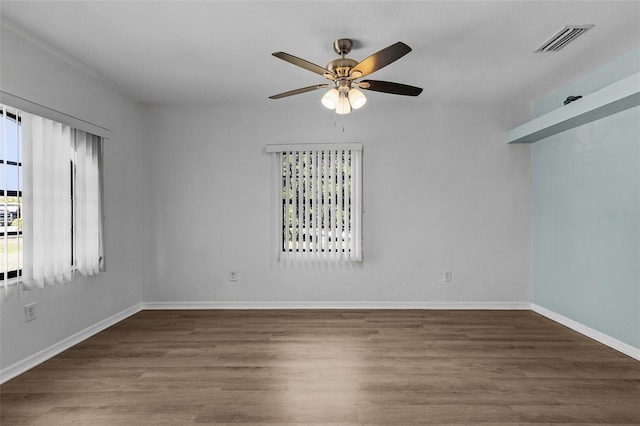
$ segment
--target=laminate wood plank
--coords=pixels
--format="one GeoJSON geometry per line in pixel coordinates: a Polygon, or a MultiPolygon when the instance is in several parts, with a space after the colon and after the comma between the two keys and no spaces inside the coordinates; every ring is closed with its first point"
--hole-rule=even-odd
{"type": "Polygon", "coordinates": [[[507,424],[640,424],[640,363],[530,311],[322,310],[200,311],[143,311],[77,345],[33,369],[0,386],[0,425],[162,425],[212,424],[217,425],[326,425],[507,424]]]}

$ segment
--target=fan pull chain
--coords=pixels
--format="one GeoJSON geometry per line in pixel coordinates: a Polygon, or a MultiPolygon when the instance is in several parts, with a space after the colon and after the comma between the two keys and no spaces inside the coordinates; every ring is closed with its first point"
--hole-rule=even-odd
{"type": "MultiPolygon", "coordinates": [[[[345,115],[341,115],[342,121],[342,131],[344,134],[345,130],[345,115]]],[[[338,114],[336,113],[333,114],[334,119],[333,124],[334,128],[337,128],[337,118],[338,114]]]]}

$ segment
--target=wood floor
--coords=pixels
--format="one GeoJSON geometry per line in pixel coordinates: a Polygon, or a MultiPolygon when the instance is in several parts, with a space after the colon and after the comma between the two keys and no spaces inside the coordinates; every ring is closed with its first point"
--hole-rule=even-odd
{"type": "Polygon", "coordinates": [[[530,311],[425,311],[417,310],[327,311],[142,311],[1,386],[0,425],[147,425],[232,424],[237,425],[314,424],[329,425],[488,424],[640,424],[640,363],[530,311]]]}

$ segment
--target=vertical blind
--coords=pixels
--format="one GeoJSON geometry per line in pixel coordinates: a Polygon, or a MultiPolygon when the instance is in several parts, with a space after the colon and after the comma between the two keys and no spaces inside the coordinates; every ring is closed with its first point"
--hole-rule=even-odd
{"type": "Polygon", "coordinates": [[[102,231],[101,180],[100,170],[102,141],[100,137],[76,129],[74,144],[75,171],[74,212],[74,227],[75,231],[74,254],[75,263],[78,273],[83,276],[91,276],[96,275],[101,271],[103,255],[102,231]]]}
{"type": "Polygon", "coordinates": [[[273,169],[272,183],[274,194],[274,220],[273,237],[275,244],[275,253],[278,260],[289,259],[318,259],[360,261],[362,257],[361,240],[362,191],[361,186],[362,144],[316,144],[312,145],[267,145],[267,152],[272,153],[273,169]]]}
{"type": "Polygon", "coordinates": [[[24,170],[23,211],[23,282],[28,286],[41,286],[70,280],[72,276],[72,251],[70,227],[72,222],[72,210],[70,194],[71,182],[71,161],[73,150],[73,139],[72,130],[69,126],[26,113],[22,113],[24,170]]]}
{"type": "Polygon", "coordinates": [[[22,267],[19,279],[28,288],[68,281],[76,274],[84,276],[96,275],[102,270],[103,262],[101,183],[102,138],[49,119],[18,111],[21,133],[23,186],[21,203],[22,225],[22,243],[21,247],[22,267]]]}

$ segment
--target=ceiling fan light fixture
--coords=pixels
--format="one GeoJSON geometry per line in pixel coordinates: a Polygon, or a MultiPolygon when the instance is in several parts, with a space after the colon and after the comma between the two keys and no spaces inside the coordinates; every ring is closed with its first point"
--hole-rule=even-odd
{"type": "Polygon", "coordinates": [[[362,107],[367,101],[366,97],[365,96],[361,91],[356,88],[351,88],[348,93],[348,97],[351,105],[353,109],[358,109],[362,107]]]}
{"type": "Polygon", "coordinates": [[[321,101],[324,106],[329,109],[335,109],[338,103],[339,99],[339,93],[337,89],[333,88],[326,92],[326,94],[322,97],[321,101]]]}
{"type": "Polygon", "coordinates": [[[335,111],[338,114],[346,114],[350,113],[352,109],[349,100],[350,99],[346,96],[340,96],[336,106],[335,111]]]}
{"type": "Polygon", "coordinates": [[[341,57],[331,61],[324,67],[315,64],[284,52],[274,52],[272,55],[280,59],[324,77],[331,83],[317,84],[269,96],[270,99],[277,99],[309,92],[318,89],[331,87],[321,99],[322,105],[338,114],[346,114],[365,105],[367,99],[360,89],[405,96],[417,96],[422,92],[422,88],[392,82],[373,80],[356,81],[396,61],[411,51],[410,47],[402,42],[397,42],[371,55],[359,62],[346,56],[351,50],[353,43],[351,39],[339,39],[334,42],[334,51],[341,57]]]}

